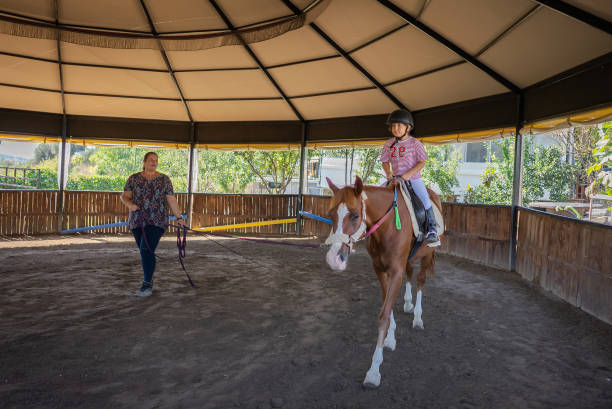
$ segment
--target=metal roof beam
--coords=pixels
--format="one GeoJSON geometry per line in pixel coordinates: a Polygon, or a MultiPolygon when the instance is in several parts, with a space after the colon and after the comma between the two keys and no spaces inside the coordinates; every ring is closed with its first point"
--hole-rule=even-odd
{"type": "Polygon", "coordinates": [[[518,94],[522,91],[519,87],[462,49],[426,25],[415,18],[393,3],[387,0],[376,0],[381,4],[432,38],[445,46],[460,56],[468,62],[481,70],[514,93],[518,94]]]}
{"type": "MultiPolygon", "coordinates": [[[[274,79],[259,59],[239,34],[235,34],[242,44],[243,48],[246,50],[276,89],[280,94],[285,101],[290,107],[294,113],[301,122],[305,122],[305,120],[301,114],[287,96],[279,85],[274,79]]],[[[223,20],[230,30],[234,30],[234,26],[226,15],[216,2],[215,0],[208,0],[214,8],[218,14],[223,20]]]]}
{"type": "Polygon", "coordinates": [[[581,9],[559,0],[534,0],[537,2],[554,10],[605,32],[608,34],[612,34],[612,24],[606,20],[585,11],[581,9]]]}
{"type": "MultiPolygon", "coordinates": [[[[184,97],[184,95],[173,70],[170,62],[167,56],[162,44],[158,39],[160,47],[160,52],[174,83],[180,96],[180,100],[181,100],[184,106],[190,122],[194,122],[193,118],[190,111],[189,107],[184,97]]],[[[140,0],[140,3],[148,21],[151,31],[154,36],[158,36],[153,22],[146,6],[144,0],[140,0]]]]}
{"type": "MultiPolygon", "coordinates": [[[[65,97],[64,86],[62,64],[60,39],[58,35],[57,42],[57,48],[58,60],[57,60],[59,71],[60,88],[61,94],[62,108],[62,112],[65,118],[66,114],[65,97]]],[[[55,15],[55,26],[59,25],[59,6],[58,4],[59,0],[53,0],[54,9],[55,15]]]]}
{"type": "MultiPolygon", "coordinates": [[[[398,107],[404,109],[408,109],[404,104],[389,91],[375,78],[364,68],[356,61],[341,47],[320,28],[314,23],[308,24],[329,44],[346,60],[358,70],[378,89],[386,96],[398,107]]],[[[290,0],[280,0],[295,14],[299,14],[299,10],[290,0]]]]}

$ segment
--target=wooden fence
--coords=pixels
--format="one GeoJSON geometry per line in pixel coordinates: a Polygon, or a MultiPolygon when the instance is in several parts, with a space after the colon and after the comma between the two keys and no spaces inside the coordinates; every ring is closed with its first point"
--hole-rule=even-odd
{"type": "Polygon", "coordinates": [[[58,227],[58,191],[54,190],[31,191],[29,190],[0,190],[0,235],[29,235],[49,233],[57,233],[58,227]]]}
{"type": "MultiPolygon", "coordinates": [[[[194,195],[192,221],[192,226],[197,227],[217,226],[280,219],[294,218],[297,214],[297,195],[226,194],[208,194],[200,193],[194,195]]],[[[296,234],[297,230],[296,223],[260,226],[231,230],[231,232],[250,233],[296,234]]]]}
{"type": "Polygon", "coordinates": [[[511,228],[511,206],[476,205],[453,203],[443,203],[442,209],[445,222],[445,231],[442,241],[441,252],[467,258],[491,266],[499,268],[509,268],[509,259],[511,228]]]}
{"type": "MultiPolygon", "coordinates": [[[[328,217],[328,208],[330,203],[331,197],[327,196],[303,195],[303,210],[310,213],[324,217],[328,217]]],[[[331,226],[328,224],[308,218],[303,218],[302,229],[302,233],[308,235],[316,235],[326,239],[331,230],[331,226]]]]}
{"type": "Polygon", "coordinates": [[[574,305],[607,322],[612,324],[612,227],[521,208],[519,212],[519,221],[516,270],[523,278],[538,285],[574,305]]]}

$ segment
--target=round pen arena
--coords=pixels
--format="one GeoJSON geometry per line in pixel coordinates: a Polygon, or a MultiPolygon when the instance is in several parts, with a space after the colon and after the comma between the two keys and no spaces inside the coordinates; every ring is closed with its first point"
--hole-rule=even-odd
{"type": "MultiPolygon", "coordinates": [[[[592,215],[607,214],[610,197],[575,184],[573,193],[592,198],[544,212],[525,202],[523,188],[539,176],[529,151],[532,136],[570,127],[602,126],[612,120],[612,6],[611,2],[507,0],[474,1],[428,0],[229,0],[17,1],[0,0],[0,335],[0,408],[245,408],[330,409],[381,408],[612,408],[612,227],[592,215]],[[394,132],[390,112],[410,113],[402,134],[428,146],[504,140],[510,183],[501,184],[508,203],[461,203],[430,193],[432,214],[411,197],[412,184],[373,182],[355,151],[381,149],[394,132]],[[151,181],[170,164],[162,152],[180,152],[185,165],[173,168],[160,200],[171,219],[158,245],[146,238],[149,225],[139,221],[137,184],[124,182],[133,173],[151,181]],[[126,149],[127,156],[97,156],[97,167],[107,166],[106,180],[94,172],[76,182],[74,168],[85,169],[88,158],[74,163],[72,154],[94,149],[126,149]],[[311,157],[342,148],[344,183],[325,179],[311,157]],[[6,162],[17,158],[5,152],[10,143],[39,147],[40,166],[6,162]],[[204,190],[204,184],[224,173],[228,188],[204,190]],[[260,191],[246,191],[246,177],[261,181],[260,191]],[[145,287],[148,264],[154,265],[154,286],[145,287]],[[82,185],[100,179],[110,187],[90,190],[82,185]],[[140,152],[155,151],[155,165],[141,156],[140,152]],[[225,162],[212,163],[227,152],[237,152],[225,162]],[[133,171],[111,173],[127,162],[133,171]],[[276,180],[284,165],[294,170],[276,180]],[[433,227],[440,242],[427,241],[433,227]],[[257,168],[254,157],[270,166],[257,168]],[[243,160],[242,173],[231,174],[243,160]]],[[[374,174],[383,170],[378,152],[368,163],[374,174]]],[[[597,171],[610,172],[604,159],[597,171]]]]}

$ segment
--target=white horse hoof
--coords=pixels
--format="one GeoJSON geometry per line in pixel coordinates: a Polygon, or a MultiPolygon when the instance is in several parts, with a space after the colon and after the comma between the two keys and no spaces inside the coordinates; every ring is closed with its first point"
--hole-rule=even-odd
{"type": "Polygon", "coordinates": [[[413,304],[405,303],[404,306],[404,312],[407,313],[413,313],[414,309],[414,305],[413,304]]]}
{"type": "Polygon", "coordinates": [[[368,388],[377,388],[380,386],[381,376],[379,372],[375,372],[371,370],[369,370],[366,374],[365,381],[364,379],[363,385],[368,388]]]}
{"type": "Polygon", "coordinates": [[[413,328],[417,328],[424,329],[423,321],[420,319],[414,319],[413,322],[413,328]]]}
{"type": "Polygon", "coordinates": [[[392,338],[387,337],[384,342],[384,348],[394,351],[396,347],[396,340],[394,337],[392,338]]]}

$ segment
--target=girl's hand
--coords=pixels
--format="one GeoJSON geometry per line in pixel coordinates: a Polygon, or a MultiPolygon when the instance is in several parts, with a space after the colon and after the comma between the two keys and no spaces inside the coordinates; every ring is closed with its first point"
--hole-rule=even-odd
{"type": "Polygon", "coordinates": [[[139,210],[139,208],[136,204],[132,204],[128,206],[129,210],[131,211],[135,211],[139,210]]]}

